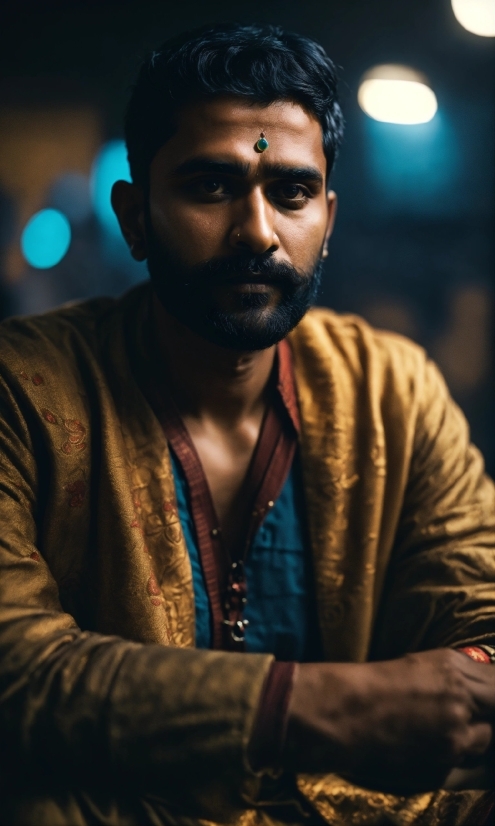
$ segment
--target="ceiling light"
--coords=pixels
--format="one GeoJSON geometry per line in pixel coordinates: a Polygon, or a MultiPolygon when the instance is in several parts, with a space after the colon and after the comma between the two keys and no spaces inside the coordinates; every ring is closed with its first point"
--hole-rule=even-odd
{"type": "Polygon", "coordinates": [[[403,65],[387,64],[377,66],[365,73],[362,79],[358,92],[358,102],[365,113],[377,121],[409,125],[425,123],[433,118],[437,110],[437,100],[424,74],[403,65]]]}
{"type": "Polygon", "coordinates": [[[454,14],[459,23],[467,30],[477,35],[487,37],[495,37],[495,0],[452,0],[452,6],[454,14]]]}

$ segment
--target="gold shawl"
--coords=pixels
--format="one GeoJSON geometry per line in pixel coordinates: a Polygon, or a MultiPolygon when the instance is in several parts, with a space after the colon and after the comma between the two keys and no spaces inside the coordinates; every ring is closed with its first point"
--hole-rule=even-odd
{"type": "MultiPolygon", "coordinates": [[[[174,813],[229,821],[256,796],[260,779],[249,770],[246,751],[263,682],[273,658],[263,655],[236,655],[194,650],[194,603],[190,563],[177,513],[170,459],[164,435],[138,384],[141,371],[157,369],[142,346],[141,331],[149,290],[145,284],[119,300],[99,299],[29,319],[11,319],[0,326],[0,719],[6,750],[0,822],[53,826],[59,823],[166,824],[174,813]],[[129,777],[125,792],[105,775],[109,765],[116,778],[129,777]],[[104,790],[94,791],[105,774],[104,790]]],[[[470,445],[465,419],[450,398],[441,377],[420,348],[398,336],[372,330],[362,319],[313,309],[291,335],[301,416],[301,452],[321,630],[327,660],[354,661],[398,656],[409,651],[495,640],[494,491],[477,450],[470,445]]],[[[451,806],[450,826],[467,822],[463,815],[482,799],[484,792],[437,792],[405,799],[363,791],[334,776],[297,778],[300,789],[330,823],[372,824],[387,811],[393,824],[442,823],[439,806],[451,806]]],[[[276,822],[253,807],[240,816],[239,823],[276,822]]]]}

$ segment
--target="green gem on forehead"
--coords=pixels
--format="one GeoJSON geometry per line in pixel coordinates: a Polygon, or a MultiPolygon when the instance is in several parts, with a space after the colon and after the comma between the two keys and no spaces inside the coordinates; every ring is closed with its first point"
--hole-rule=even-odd
{"type": "Polygon", "coordinates": [[[269,146],[269,144],[266,138],[262,135],[258,140],[256,144],[256,149],[260,152],[264,152],[269,146]]]}

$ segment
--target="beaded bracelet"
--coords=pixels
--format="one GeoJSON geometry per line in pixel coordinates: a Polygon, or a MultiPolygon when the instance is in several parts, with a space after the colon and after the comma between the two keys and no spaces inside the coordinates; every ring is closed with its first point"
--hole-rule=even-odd
{"type": "Polygon", "coordinates": [[[495,647],[484,645],[479,645],[473,646],[462,647],[457,650],[468,656],[476,662],[488,664],[495,664],[495,647]]]}

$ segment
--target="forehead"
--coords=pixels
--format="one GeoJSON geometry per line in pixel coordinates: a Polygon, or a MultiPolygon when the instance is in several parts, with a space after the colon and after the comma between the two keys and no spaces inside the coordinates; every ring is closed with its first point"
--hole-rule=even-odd
{"type": "Polygon", "coordinates": [[[162,173],[172,169],[189,158],[196,156],[237,160],[249,163],[252,169],[261,171],[264,161],[300,166],[305,164],[317,167],[325,178],[326,170],[326,159],[324,154],[322,130],[318,119],[298,104],[287,101],[277,101],[268,105],[262,105],[237,98],[225,97],[188,105],[179,113],[176,132],[170,140],[160,148],[151,166],[160,166],[162,173]],[[262,130],[270,144],[265,153],[257,153],[254,148],[262,130]]]}

